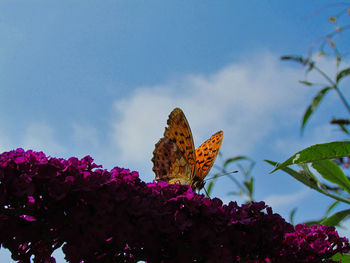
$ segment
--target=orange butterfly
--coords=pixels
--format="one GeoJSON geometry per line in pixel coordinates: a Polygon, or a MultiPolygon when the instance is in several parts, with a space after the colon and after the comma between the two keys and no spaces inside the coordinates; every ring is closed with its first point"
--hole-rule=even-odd
{"type": "Polygon", "coordinates": [[[199,190],[204,187],[204,179],[213,165],[219,151],[223,138],[223,131],[219,131],[213,135],[195,150],[192,134],[187,120],[183,112],[180,108],[175,108],[170,114],[167,122],[168,126],[165,130],[163,139],[162,137],[155,146],[152,161],[154,165],[153,170],[156,175],[155,179],[158,181],[165,181],[171,183],[169,184],[177,183],[189,185],[195,190],[199,190]]]}

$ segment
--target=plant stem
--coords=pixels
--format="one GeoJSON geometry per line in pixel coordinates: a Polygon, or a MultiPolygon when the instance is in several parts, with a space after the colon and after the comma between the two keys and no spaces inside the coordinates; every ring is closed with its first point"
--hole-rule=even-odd
{"type": "Polygon", "coordinates": [[[347,109],[350,114],[350,107],[345,98],[337,86],[334,86],[334,88],[340,97],[343,103],[347,109]]]}
{"type": "Polygon", "coordinates": [[[318,67],[316,66],[314,66],[314,69],[320,73],[331,85],[331,86],[337,93],[344,105],[350,114],[350,106],[342,93],[339,89],[337,83],[336,83],[323,71],[318,67]]]}
{"type": "Polygon", "coordinates": [[[313,188],[317,191],[332,198],[345,203],[350,204],[350,200],[337,195],[332,194],[328,192],[313,188]]]}

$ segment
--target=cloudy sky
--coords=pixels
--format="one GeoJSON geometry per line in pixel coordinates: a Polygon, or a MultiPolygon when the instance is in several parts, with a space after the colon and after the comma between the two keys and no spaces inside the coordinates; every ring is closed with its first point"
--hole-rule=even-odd
{"type": "MultiPolygon", "coordinates": [[[[291,210],[297,206],[296,222],[320,218],[332,200],[310,190],[281,172],[269,174],[272,167],[262,161],[266,159],[283,161],[300,149],[316,143],[347,139],[335,128],[327,124],[331,116],[348,117],[335,95],[330,93],[301,136],[299,130],[302,115],[318,88],[301,86],[297,81],[306,78],[303,69],[292,63],[278,60],[283,55],[304,55],[315,40],[333,29],[326,16],[336,13],[340,6],[332,6],[323,10],[331,1],[321,0],[218,1],[150,0],[113,0],[95,1],[89,0],[61,1],[1,0],[0,5],[0,133],[0,152],[20,147],[42,151],[51,156],[64,157],[91,155],[97,163],[109,169],[119,166],[138,171],[142,180],[149,182],[154,179],[151,160],[154,145],[163,134],[167,118],[173,108],[180,107],[186,114],[197,146],[218,130],[224,130],[224,139],[221,152],[224,158],[245,155],[257,161],[253,172],[256,182],[255,200],[265,200],[276,211],[287,219],[291,210]]],[[[214,187],[213,195],[226,201],[241,200],[226,194],[234,189],[232,183],[223,176],[214,187]]],[[[325,57],[318,62],[331,73],[334,66],[325,57]]],[[[11,262],[6,251],[0,249],[0,260],[11,262]]],[[[57,262],[63,262],[62,255],[58,255],[57,262]]]]}

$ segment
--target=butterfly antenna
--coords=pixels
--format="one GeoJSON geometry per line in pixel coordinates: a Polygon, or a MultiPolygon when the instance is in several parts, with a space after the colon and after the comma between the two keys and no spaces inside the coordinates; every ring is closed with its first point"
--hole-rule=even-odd
{"type": "Polygon", "coordinates": [[[238,173],[238,171],[231,171],[233,172],[222,173],[224,174],[219,174],[216,176],[214,176],[210,178],[204,179],[204,181],[206,181],[218,178],[219,177],[235,173],[238,173]]]}

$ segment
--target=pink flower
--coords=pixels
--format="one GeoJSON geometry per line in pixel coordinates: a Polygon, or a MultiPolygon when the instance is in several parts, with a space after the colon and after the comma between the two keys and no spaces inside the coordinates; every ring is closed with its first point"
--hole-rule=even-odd
{"type": "Polygon", "coordinates": [[[239,206],[235,201],[224,206],[218,198],[210,199],[194,193],[190,187],[176,184],[170,185],[166,183],[144,183],[138,178],[138,173],[116,167],[108,171],[93,163],[93,159],[89,156],[80,160],[74,157],[67,160],[47,157],[41,152],[17,150],[0,154],[0,244],[12,252],[12,258],[19,262],[30,262],[30,258],[34,255],[34,262],[55,262],[51,255],[53,251],[61,246],[69,262],[136,262],[140,260],[151,262],[319,262],[339,252],[344,253],[350,250],[347,239],[339,237],[334,228],[325,226],[311,226],[297,225],[295,228],[262,202],[253,203],[239,206]]]}

